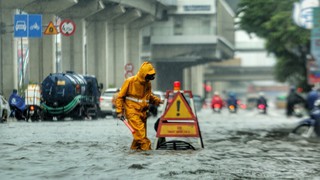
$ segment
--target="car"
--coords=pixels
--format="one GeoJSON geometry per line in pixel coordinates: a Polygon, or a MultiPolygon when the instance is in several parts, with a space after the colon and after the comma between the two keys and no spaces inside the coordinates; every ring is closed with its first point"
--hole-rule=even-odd
{"type": "Polygon", "coordinates": [[[0,122],[6,121],[8,118],[10,114],[11,113],[9,104],[5,98],[1,95],[0,96],[0,122]]]}
{"type": "Polygon", "coordinates": [[[202,97],[199,95],[193,95],[193,98],[195,106],[196,111],[198,111],[202,110],[203,104],[204,103],[202,97]]]}
{"type": "Polygon", "coordinates": [[[112,102],[113,97],[119,90],[119,88],[107,88],[100,97],[100,113],[101,117],[106,117],[104,116],[110,115],[114,117],[116,117],[115,107],[112,102]]]}
{"type": "MultiPolygon", "coordinates": [[[[193,94],[193,99],[195,111],[198,112],[202,109],[203,103],[202,97],[199,95],[193,94]]],[[[185,92],[184,96],[189,104],[190,104],[190,94],[186,93],[185,92]]]]}

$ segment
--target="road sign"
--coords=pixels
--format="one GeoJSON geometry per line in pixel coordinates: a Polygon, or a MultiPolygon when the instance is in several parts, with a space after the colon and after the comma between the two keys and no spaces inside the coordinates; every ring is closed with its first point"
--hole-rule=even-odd
{"type": "Polygon", "coordinates": [[[175,119],[173,120],[182,119],[184,120],[189,119],[194,119],[194,115],[190,107],[181,93],[178,93],[173,100],[163,115],[163,118],[168,119],[175,119]]]}
{"type": "Polygon", "coordinates": [[[55,27],[52,21],[51,20],[47,27],[45,31],[44,32],[45,35],[53,35],[58,34],[57,28],[55,27]]]}
{"type": "Polygon", "coordinates": [[[76,26],[74,22],[70,20],[66,19],[67,20],[63,20],[60,25],[60,33],[65,36],[69,36],[73,35],[76,29],[76,26]]]}
{"type": "Polygon", "coordinates": [[[36,14],[30,14],[28,17],[29,20],[28,25],[29,28],[28,37],[33,37],[38,38],[42,37],[42,15],[36,14]]]}
{"type": "Polygon", "coordinates": [[[125,77],[126,79],[134,75],[133,74],[133,73],[129,71],[130,72],[126,72],[125,75],[125,77]]]}
{"type": "Polygon", "coordinates": [[[15,15],[14,18],[14,37],[28,37],[28,15],[26,14],[18,14],[20,15],[15,15]]]}
{"type": "Polygon", "coordinates": [[[24,14],[19,14],[14,16],[14,37],[25,37],[38,38],[42,37],[42,15],[36,14],[30,14],[32,15],[24,14]]]}
{"type": "Polygon", "coordinates": [[[133,71],[134,67],[132,63],[127,63],[124,68],[125,70],[125,77],[126,79],[132,76],[133,76],[133,71]]]}
{"type": "Polygon", "coordinates": [[[132,72],[134,68],[133,64],[131,63],[127,63],[125,66],[125,70],[128,72],[132,72]]]}

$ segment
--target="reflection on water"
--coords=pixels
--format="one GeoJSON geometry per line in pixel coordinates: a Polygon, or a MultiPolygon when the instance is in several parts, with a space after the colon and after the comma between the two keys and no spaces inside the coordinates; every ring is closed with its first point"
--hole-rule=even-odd
{"type": "MultiPolygon", "coordinates": [[[[308,139],[290,136],[290,121],[284,120],[282,116],[253,116],[244,113],[233,116],[226,113],[218,116],[205,111],[198,114],[205,148],[203,149],[181,151],[157,150],[142,152],[131,151],[129,148],[132,138],[129,131],[121,122],[111,119],[100,119],[96,121],[36,122],[32,123],[20,122],[11,122],[0,125],[0,179],[243,179],[252,178],[281,179],[285,178],[302,179],[319,178],[320,156],[319,139],[308,139]]],[[[148,121],[148,136],[154,143],[155,135],[153,128],[154,118],[148,121]]],[[[198,143],[197,138],[193,143],[198,143]]]]}

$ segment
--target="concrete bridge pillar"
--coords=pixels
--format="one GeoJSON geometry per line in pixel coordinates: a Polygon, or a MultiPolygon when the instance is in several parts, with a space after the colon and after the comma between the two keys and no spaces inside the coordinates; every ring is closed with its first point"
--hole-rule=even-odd
{"type": "Polygon", "coordinates": [[[115,33],[113,19],[118,17],[125,13],[125,8],[120,5],[117,5],[108,7],[92,16],[86,18],[87,22],[86,26],[86,30],[87,44],[86,42],[87,53],[85,63],[86,67],[85,72],[91,74],[95,74],[100,82],[102,82],[106,88],[113,86],[115,86],[115,77],[114,75],[116,71],[115,67],[114,54],[115,33]]]}
{"type": "Polygon", "coordinates": [[[202,75],[203,69],[204,69],[202,65],[198,65],[190,68],[192,76],[191,77],[191,88],[190,90],[194,93],[192,94],[197,94],[203,96],[204,94],[204,89],[203,85],[204,79],[202,75]]]}
{"type": "Polygon", "coordinates": [[[12,89],[18,89],[18,78],[17,55],[17,41],[13,38],[13,34],[11,33],[12,29],[8,27],[8,26],[12,24],[15,11],[11,9],[5,9],[1,8],[0,13],[0,22],[1,22],[5,23],[6,27],[5,26],[6,31],[4,34],[0,34],[0,68],[0,93],[2,92],[5,97],[8,98],[12,91],[12,89]]]}
{"type": "Polygon", "coordinates": [[[185,68],[183,71],[183,81],[184,83],[182,88],[185,90],[191,90],[192,88],[192,82],[191,84],[192,75],[191,68],[185,68]]]}
{"type": "Polygon", "coordinates": [[[71,70],[77,73],[84,74],[85,72],[85,59],[84,55],[85,55],[84,41],[85,27],[85,23],[83,19],[72,19],[72,20],[76,25],[76,30],[74,34],[70,36],[65,36],[61,35],[62,45],[62,50],[61,48],[62,54],[62,60],[61,58],[62,64],[62,72],[64,72],[68,70],[71,70]]]}
{"type": "MultiPolygon", "coordinates": [[[[92,16],[104,10],[105,6],[101,0],[78,0],[76,4],[71,7],[59,12],[57,15],[63,19],[71,19],[76,25],[76,30],[74,34],[70,36],[62,36],[62,57],[63,71],[70,70],[78,73],[83,74],[87,73],[86,68],[86,50],[85,46],[86,40],[85,36],[87,35],[86,29],[86,25],[89,26],[91,25],[91,22],[85,20],[85,18],[92,16]]],[[[96,76],[96,73],[92,74],[96,76]]]]}
{"type": "MultiPolygon", "coordinates": [[[[52,73],[56,72],[56,55],[55,36],[51,35],[44,35],[43,38],[29,38],[29,43],[33,45],[31,46],[30,47],[30,58],[29,65],[30,71],[29,69],[30,75],[30,82],[35,83],[41,83],[45,77],[52,73]]],[[[55,16],[51,14],[43,14],[43,24],[48,25],[50,21],[55,22],[55,16]]]]}
{"type": "MultiPolygon", "coordinates": [[[[116,70],[115,75],[115,86],[117,87],[121,87],[125,78],[124,76],[125,72],[124,67],[126,63],[132,62],[131,57],[128,57],[128,48],[130,39],[129,32],[130,32],[129,27],[129,23],[132,22],[141,17],[141,13],[140,11],[135,9],[130,9],[132,10],[129,10],[123,15],[115,19],[114,20],[114,35],[116,40],[113,45],[114,45],[114,49],[115,67],[116,70]]],[[[136,69],[140,67],[140,66],[136,67],[134,68],[136,69]]]]}
{"type": "Polygon", "coordinates": [[[141,39],[141,29],[146,26],[153,22],[155,20],[153,16],[149,15],[145,16],[144,16],[130,23],[128,27],[128,32],[127,37],[128,41],[127,46],[127,56],[128,62],[132,63],[134,67],[134,73],[135,75],[138,71],[142,63],[140,58],[140,54],[142,45],[141,39]]]}
{"type": "Polygon", "coordinates": [[[107,64],[106,66],[107,60],[107,23],[103,21],[103,22],[94,21],[87,24],[87,49],[88,53],[86,57],[86,73],[88,74],[92,74],[96,76],[99,82],[102,82],[105,86],[106,80],[106,74],[107,64]]]}
{"type": "Polygon", "coordinates": [[[113,44],[115,43],[115,38],[114,25],[112,22],[112,21],[107,23],[108,38],[107,41],[107,66],[106,71],[107,69],[106,78],[106,88],[109,87],[115,87],[116,85],[115,72],[117,71],[115,68],[115,66],[116,62],[114,56],[115,58],[114,48],[113,44]]]}

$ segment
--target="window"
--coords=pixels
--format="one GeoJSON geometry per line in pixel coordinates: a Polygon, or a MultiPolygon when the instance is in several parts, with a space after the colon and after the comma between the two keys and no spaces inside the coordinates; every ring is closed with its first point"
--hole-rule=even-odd
{"type": "Polygon", "coordinates": [[[151,40],[150,36],[144,36],[142,40],[142,51],[150,51],[150,46],[151,40]]]}
{"type": "Polygon", "coordinates": [[[181,17],[175,17],[174,20],[174,35],[182,35],[183,33],[183,21],[181,17]]]}

